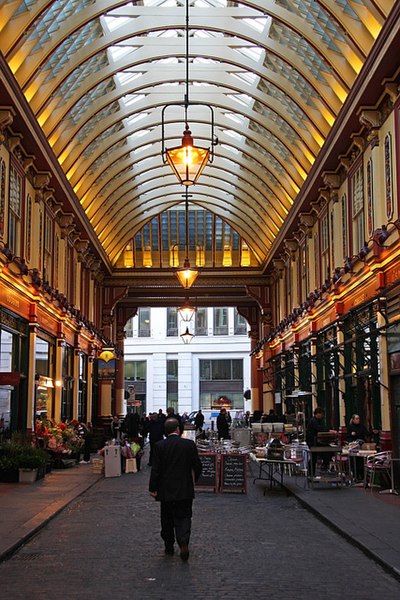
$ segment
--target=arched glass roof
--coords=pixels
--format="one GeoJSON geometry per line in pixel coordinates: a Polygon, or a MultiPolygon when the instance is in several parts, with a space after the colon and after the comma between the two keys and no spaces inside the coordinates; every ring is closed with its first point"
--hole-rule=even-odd
{"type": "MultiPolygon", "coordinates": [[[[219,216],[251,250],[257,263],[263,263],[379,33],[394,3],[390,0],[261,0],[237,3],[225,0],[189,0],[189,65],[185,59],[185,0],[144,0],[137,2],[102,0],[3,0],[0,9],[0,47],[84,210],[112,266],[117,266],[130,243],[154,218],[161,218],[161,214],[182,202],[182,189],[161,157],[162,113],[163,106],[184,101],[188,67],[190,99],[195,105],[188,116],[195,141],[208,138],[208,109],[202,103],[213,106],[218,141],[213,164],[207,165],[198,183],[193,187],[191,202],[219,216]]],[[[179,144],[184,125],[183,108],[175,106],[169,114],[165,132],[170,146],[179,144]]]]}

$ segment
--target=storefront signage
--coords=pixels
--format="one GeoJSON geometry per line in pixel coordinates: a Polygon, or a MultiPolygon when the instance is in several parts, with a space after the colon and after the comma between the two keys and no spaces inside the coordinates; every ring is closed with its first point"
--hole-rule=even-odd
{"type": "Polygon", "coordinates": [[[30,309],[30,303],[26,301],[10,288],[4,287],[2,284],[0,287],[0,304],[22,317],[28,320],[30,309]]]}
{"type": "Polygon", "coordinates": [[[19,372],[0,372],[0,385],[17,385],[20,383],[21,375],[19,372]]]}
{"type": "Polygon", "coordinates": [[[217,490],[217,454],[208,453],[198,455],[202,464],[202,472],[198,480],[195,485],[195,488],[203,488],[212,489],[215,493],[217,490]]]}
{"type": "Polygon", "coordinates": [[[99,359],[98,362],[98,378],[103,380],[106,379],[114,379],[116,375],[116,360],[114,359],[110,360],[107,362],[103,360],[99,359]]]}
{"type": "Polygon", "coordinates": [[[246,466],[247,456],[242,454],[229,454],[225,455],[221,455],[221,472],[220,491],[226,491],[239,492],[246,493],[246,466]]]}

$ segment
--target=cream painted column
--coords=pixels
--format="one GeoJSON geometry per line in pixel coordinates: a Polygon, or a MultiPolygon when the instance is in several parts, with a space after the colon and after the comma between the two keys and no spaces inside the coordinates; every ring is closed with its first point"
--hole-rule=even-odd
{"type": "MultiPolygon", "coordinates": [[[[345,381],[343,376],[340,375],[345,373],[344,352],[339,352],[339,376],[338,380],[339,402],[339,427],[346,427],[346,416],[345,393],[345,381]]],[[[339,324],[337,327],[337,343],[338,347],[344,348],[344,332],[342,327],[339,324]]]]}
{"type": "Polygon", "coordinates": [[[112,405],[112,380],[102,380],[99,384],[100,394],[101,394],[100,398],[101,402],[100,408],[101,416],[102,418],[111,419],[112,415],[111,411],[112,405]]]}
{"type": "Polygon", "coordinates": [[[92,422],[92,405],[93,383],[93,357],[89,355],[87,366],[87,422],[92,422]]]}
{"type": "Polygon", "coordinates": [[[61,420],[61,405],[63,385],[62,372],[63,357],[64,347],[64,338],[58,338],[56,346],[55,367],[55,378],[54,401],[54,413],[53,417],[57,420],[61,420]]]}
{"type": "Polygon", "coordinates": [[[74,419],[78,419],[78,408],[79,388],[80,368],[79,370],[80,356],[80,351],[75,348],[74,351],[74,360],[73,371],[74,375],[73,390],[73,396],[72,400],[73,404],[73,409],[72,413],[74,419]]]}
{"type": "Polygon", "coordinates": [[[316,362],[317,348],[316,338],[312,336],[311,341],[311,381],[312,401],[311,403],[312,413],[318,404],[317,389],[317,366],[316,362]]]}
{"type": "MultiPolygon", "coordinates": [[[[390,431],[390,409],[389,386],[389,372],[387,348],[387,339],[386,335],[380,335],[379,340],[379,353],[380,375],[380,397],[381,415],[382,431],[390,431]]],[[[386,326],[385,318],[381,312],[377,310],[377,326],[378,328],[386,326]]]]}
{"type": "Polygon", "coordinates": [[[29,433],[35,430],[35,406],[36,384],[35,380],[36,368],[36,350],[37,328],[36,323],[30,323],[29,340],[29,358],[28,371],[27,394],[27,405],[26,428],[29,433]]]}

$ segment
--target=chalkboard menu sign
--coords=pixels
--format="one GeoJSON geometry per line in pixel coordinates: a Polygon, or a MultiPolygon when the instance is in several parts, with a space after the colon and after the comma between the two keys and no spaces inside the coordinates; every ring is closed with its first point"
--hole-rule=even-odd
{"type": "Polygon", "coordinates": [[[203,454],[199,454],[199,457],[202,464],[202,472],[198,480],[195,484],[195,488],[212,488],[216,493],[217,489],[217,455],[210,453],[205,453],[203,454]]]}
{"type": "Polygon", "coordinates": [[[246,462],[247,458],[246,455],[240,454],[227,454],[225,455],[221,455],[221,478],[220,487],[221,491],[232,491],[246,493],[246,462]]]}

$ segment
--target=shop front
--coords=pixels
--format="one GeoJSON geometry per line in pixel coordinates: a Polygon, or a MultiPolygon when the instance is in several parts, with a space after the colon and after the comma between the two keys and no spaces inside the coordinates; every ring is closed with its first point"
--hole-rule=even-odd
{"type": "Polygon", "coordinates": [[[28,340],[28,322],[16,315],[4,309],[0,309],[0,436],[7,436],[13,431],[23,429],[26,421],[27,409],[26,401],[27,395],[28,340]]]}

